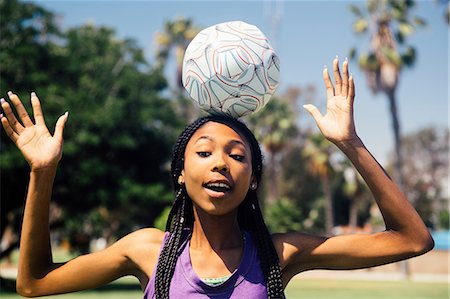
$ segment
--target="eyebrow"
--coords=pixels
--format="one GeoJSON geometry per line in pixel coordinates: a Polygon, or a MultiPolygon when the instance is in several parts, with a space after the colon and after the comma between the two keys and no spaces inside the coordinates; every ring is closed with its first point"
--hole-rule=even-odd
{"type": "MultiPolygon", "coordinates": [[[[212,142],[215,142],[214,138],[210,136],[206,135],[202,135],[204,136],[201,136],[196,140],[194,144],[195,144],[201,140],[204,139],[208,140],[212,142]]],[[[246,148],[245,144],[241,141],[236,139],[234,139],[229,142],[231,144],[239,144],[246,148]]]]}

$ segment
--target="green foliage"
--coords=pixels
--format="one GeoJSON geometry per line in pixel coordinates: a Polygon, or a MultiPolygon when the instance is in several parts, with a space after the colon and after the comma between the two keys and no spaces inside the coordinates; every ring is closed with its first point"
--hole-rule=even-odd
{"type": "MultiPolygon", "coordinates": [[[[407,135],[402,138],[402,151],[404,159],[403,173],[407,174],[404,180],[406,196],[412,203],[427,225],[433,228],[439,229],[447,227],[441,227],[441,211],[448,210],[449,198],[447,190],[449,171],[449,130],[446,128],[438,128],[430,127],[418,130],[407,135]]],[[[393,165],[395,161],[389,161],[393,165]]]]}
{"type": "Polygon", "coordinates": [[[265,220],[270,231],[273,232],[281,233],[293,231],[300,231],[301,227],[301,214],[299,211],[297,206],[292,201],[285,197],[284,197],[277,200],[272,204],[266,206],[264,212],[265,220]]]}
{"type": "Polygon", "coordinates": [[[357,57],[355,48],[352,48],[349,57],[358,60],[360,68],[366,72],[369,85],[374,92],[383,91],[390,93],[397,87],[397,80],[392,80],[400,71],[404,67],[413,67],[416,57],[414,48],[406,44],[407,38],[414,34],[418,28],[426,26],[427,22],[422,18],[418,16],[411,16],[411,11],[415,5],[415,1],[411,0],[368,0],[366,3],[366,12],[364,9],[354,5],[349,6],[350,10],[355,14],[356,18],[352,26],[353,31],[357,34],[367,34],[370,39],[371,48],[366,52],[361,52],[357,57]]]}
{"type": "Polygon", "coordinates": [[[165,232],[167,220],[171,209],[171,206],[167,206],[167,207],[163,209],[161,213],[155,220],[153,224],[153,227],[157,228],[165,232]]]}
{"type": "Polygon", "coordinates": [[[249,125],[251,126],[252,130],[256,137],[270,153],[275,153],[281,150],[297,132],[294,116],[288,104],[280,98],[274,97],[267,104],[264,109],[254,114],[249,117],[249,125]]]}
{"type": "Polygon", "coordinates": [[[309,168],[309,159],[304,154],[304,145],[297,145],[290,148],[281,161],[281,168],[283,169],[282,180],[282,193],[283,197],[289,198],[295,206],[296,211],[299,215],[296,221],[300,221],[302,231],[315,232],[323,231],[324,227],[323,210],[323,190],[321,187],[321,182],[319,177],[311,172],[309,168]]]}
{"type": "MultiPolygon", "coordinates": [[[[76,244],[78,239],[98,237],[115,238],[128,232],[133,228],[151,225],[161,209],[173,198],[170,190],[167,164],[170,158],[172,145],[183,123],[176,117],[171,102],[160,95],[167,85],[160,71],[149,68],[144,58],[142,49],[132,40],[117,38],[113,29],[87,25],[56,35],[52,33],[56,27],[52,14],[32,4],[13,1],[2,1],[0,57],[2,90],[13,90],[18,92],[28,109],[29,91],[36,91],[40,97],[47,125],[52,133],[57,118],[66,111],[70,113],[64,136],[64,152],[54,187],[53,200],[64,212],[64,217],[59,220],[65,235],[76,244]],[[3,17],[9,11],[14,17],[3,17]]],[[[2,130],[1,137],[2,144],[0,166],[4,174],[1,178],[2,185],[8,187],[1,190],[2,202],[1,219],[9,212],[20,213],[27,180],[28,167],[18,151],[2,130]]]]}
{"type": "Polygon", "coordinates": [[[355,14],[356,17],[363,17],[363,13],[358,6],[353,5],[349,5],[349,8],[352,13],[355,14]]]}
{"type": "Polygon", "coordinates": [[[443,229],[449,230],[450,228],[450,220],[449,211],[447,210],[441,210],[439,214],[439,227],[443,229]]]}
{"type": "Polygon", "coordinates": [[[402,65],[402,61],[400,55],[393,49],[389,47],[383,47],[382,46],[381,51],[388,61],[398,67],[399,67],[402,65]]]}
{"type": "Polygon", "coordinates": [[[359,19],[353,23],[353,29],[355,33],[361,34],[366,32],[369,26],[368,22],[364,19],[360,18],[362,19],[359,19]]]}
{"type": "Polygon", "coordinates": [[[403,55],[402,53],[401,60],[404,65],[411,67],[414,63],[416,59],[416,51],[414,47],[408,47],[405,51],[403,55]]]}
{"type": "Polygon", "coordinates": [[[365,53],[360,55],[359,60],[358,62],[360,67],[365,70],[372,71],[377,71],[379,68],[379,62],[378,62],[374,53],[365,54],[367,53],[365,53]]]}

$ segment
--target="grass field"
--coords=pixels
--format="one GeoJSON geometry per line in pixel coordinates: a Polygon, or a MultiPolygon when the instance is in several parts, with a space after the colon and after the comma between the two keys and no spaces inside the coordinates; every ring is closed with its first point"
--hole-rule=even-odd
{"type": "MultiPolygon", "coordinates": [[[[444,283],[428,283],[404,281],[397,282],[364,281],[332,280],[293,279],[286,290],[286,298],[293,299],[357,299],[444,299],[449,299],[449,294],[448,285],[444,283]]],[[[95,290],[63,295],[54,296],[42,298],[76,299],[135,299],[142,298],[142,293],[134,280],[131,280],[126,278],[102,288],[95,290]]],[[[21,297],[13,293],[1,292],[0,298],[9,299],[16,299],[21,297]]]]}

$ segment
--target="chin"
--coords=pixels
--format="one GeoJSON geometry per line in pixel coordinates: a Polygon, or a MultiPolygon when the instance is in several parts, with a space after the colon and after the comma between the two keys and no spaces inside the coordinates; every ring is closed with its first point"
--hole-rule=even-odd
{"type": "Polygon", "coordinates": [[[204,204],[198,204],[194,203],[194,209],[199,209],[203,212],[209,215],[214,216],[221,216],[232,215],[235,211],[237,214],[237,210],[239,205],[234,206],[218,204],[214,203],[215,200],[210,200],[208,203],[204,204]]]}

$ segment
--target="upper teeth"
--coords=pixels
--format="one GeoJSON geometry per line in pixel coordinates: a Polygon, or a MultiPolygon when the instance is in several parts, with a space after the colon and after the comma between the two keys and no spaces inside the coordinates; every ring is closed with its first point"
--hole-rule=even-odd
{"type": "Polygon", "coordinates": [[[206,185],[209,187],[220,187],[230,189],[230,188],[227,184],[223,183],[210,183],[206,185]]]}

